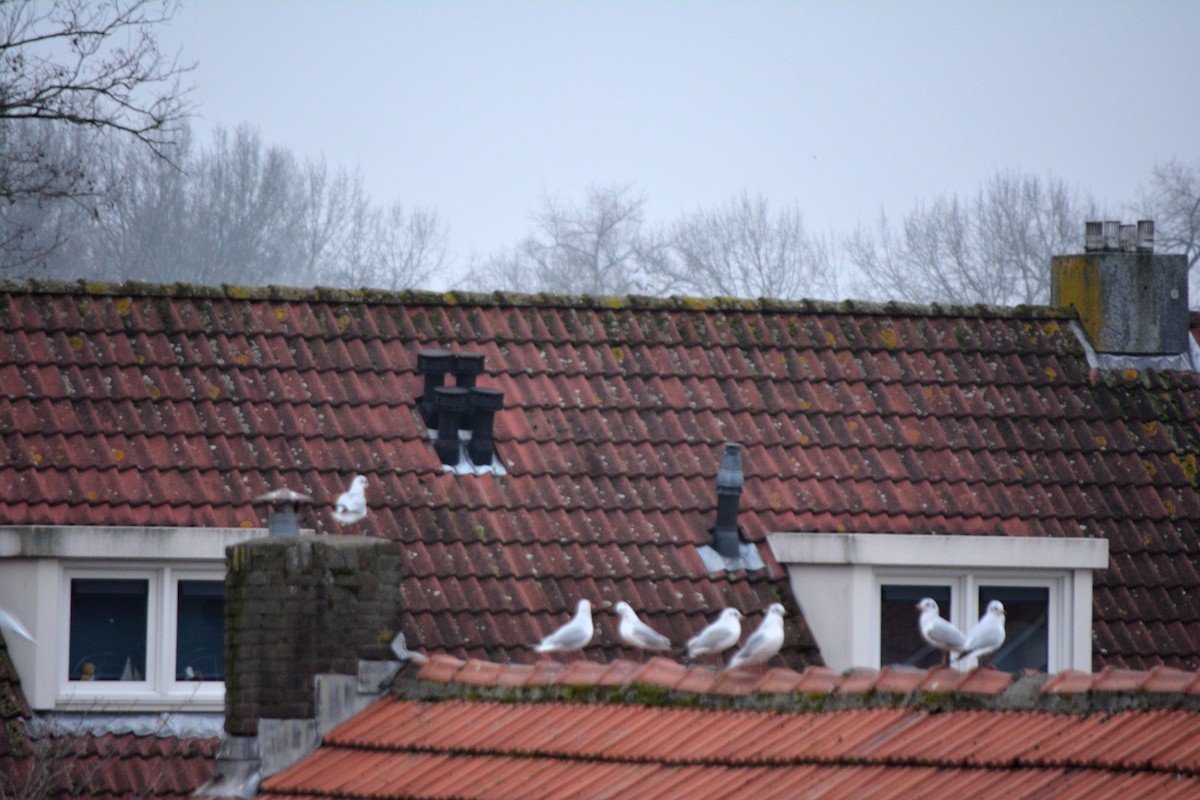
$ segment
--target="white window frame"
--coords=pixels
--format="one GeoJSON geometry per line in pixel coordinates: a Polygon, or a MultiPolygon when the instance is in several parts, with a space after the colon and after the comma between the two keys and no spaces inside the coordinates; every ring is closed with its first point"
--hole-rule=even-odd
{"type": "Polygon", "coordinates": [[[58,668],[58,691],[56,702],[57,707],[88,705],[113,701],[131,703],[158,702],[174,705],[189,703],[216,705],[223,704],[224,688],[223,680],[177,681],[175,666],[177,619],[177,593],[179,580],[205,580],[224,583],[224,566],[190,564],[181,568],[168,564],[135,566],[113,562],[104,562],[86,567],[63,567],[61,607],[67,611],[60,635],[60,657],[58,668]],[[78,578],[91,579],[142,579],[148,582],[145,676],[142,681],[89,681],[71,680],[69,674],[71,591],[71,581],[78,578]]]}
{"type": "MultiPolygon", "coordinates": [[[[978,619],[978,585],[1033,586],[1050,588],[1048,666],[1051,672],[1067,669],[1091,670],[1092,570],[1108,568],[1108,542],[1104,539],[1084,539],[940,535],[795,533],[770,533],[767,538],[777,561],[788,569],[790,585],[827,665],[839,671],[855,667],[880,667],[880,587],[885,583],[923,583],[952,585],[953,623],[967,631],[978,619]]],[[[958,664],[965,670],[975,665],[973,657],[958,664]]]]}
{"type": "MultiPolygon", "coordinates": [[[[989,569],[967,570],[963,569],[929,568],[922,570],[883,568],[875,570],[874,606],[870,618],[874,625],[873,650],[869,662],[877,667],[882,665],[881,641],[882,637],[882,587],[886,585],[936,585],[949,587],[951,596],[950,613],[943,607],[940,614],[966,634],[984,614],[978,603],[979,588],[992,586],[1047,589],[1047,672],[1055,673],[1064,668],[1062,663],[1070,647],[1070,638],[1065,634],[1071,622],[1065,611],[1068,604],[1064,600],[1071,589],[1072,577],[1067,570],[1041,570],[1025,574],[989,569]]],[[[977,665],[976,656],[969,656],[960,663],[954,662],[962,669],[970,669],[977,665]]]]}
{"type": "Polygon", "coordinates": [[[196,578],[225,581],[225,548],[269,535],[263,528],[173,528],[81,526],[0,526],[0,605],[16,615],[32,633],[36,645],[14,636],[4,637],[28,701],[35,710],[102,712],[180,710],[219,712],[224,711],[224,684],[220,681],[175,681],[174,675],[177,581],[196,578]],[[71,577],[104,578],[150,577],[145,681],[68,681],[70,592],[71,577]]]}

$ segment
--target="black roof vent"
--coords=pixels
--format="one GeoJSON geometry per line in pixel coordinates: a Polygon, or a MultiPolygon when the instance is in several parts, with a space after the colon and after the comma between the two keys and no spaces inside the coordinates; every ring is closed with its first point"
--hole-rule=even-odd
{"type": "Polygon", "coordinates": [[[468,410],[469,390],[459,387],[442,387],[435,388],[435,404],[438,423],[435,449],[442,463],[449,466],[458,465],[460,458],[460,440],[458,434],[460,417],[468,410]]]}
{"type": "Polygon", "coordinates": [[[469,460],[476,466],[487,466],[492,464],[494,455],[493,430],[494,414],[503,406],[503,391],[495,389],[475,387],[470,390],[470,402],[472,413],[472,434],[467,447],[469,460]]]}
{"type": "Polygon", "coordinates": [[[459,352],[454,355],[454,370],[457,387],[470,389],[475,386],[477,376],[484,371],[485,356],[481,353],[471,352],[459,352]]]}
{"type": "Polygon", "coordinates": [[[420,350],[417,361],[417,371],[425,376],[424,394],[418,398],[418,407],[425,425],[432,429],[438,427],[437,413],[435,399],[435,390],[444,385],[446,373],[455,370],[455,355],[449,351],[437,349],[420,350]]]}
{"type": "Polygon", "coordinates": [[[741,541],[738,529],[738,516],[740,497],[743,491],[744,479],[740,444],[727,441],[717,475],[717,517],[710,544],[698,547],[699,555],[710,573],[725,571],[764,569],[765,566],[755,544],[741,541]]]}
{"type": "Polygon", "coordinates": [[[722,458],[717,477],[717,517],[712,544],[713,548],[721,555],[728,558],[738,557],[740,545],[737,524],[740,496],[743,490],[744,481],[741,456],[741,444],[729,442],[725,446],[725,452],[722,458]]]}

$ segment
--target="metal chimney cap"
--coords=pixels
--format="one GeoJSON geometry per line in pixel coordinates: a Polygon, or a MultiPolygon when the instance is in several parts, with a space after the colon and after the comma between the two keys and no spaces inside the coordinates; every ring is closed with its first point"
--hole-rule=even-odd
{"type": "Polygon", "coordinates": [[[444,373],[453,370],[455,356],[451,351],[438,349],[427,349],[418,352],[417,371],[422,374],[433,373],[444,373]]]}
{"type": "Polygon", "coordinates": [[[744,477],[742,469],[741,451],[742,447],[739,443],[727,442],[717,476],[717,482],[718,493],[731,493],[740,494],[744,483],[744,477]]]}
{"type": "Polygon", "coordinates": [[[313,500],[311,496],[296,492],[286,488],[271,491],[254,499],[251,503],[258,504],[264,504],[279,505],[290,504],[299,505],[312,504],[313,500]]]}
{"type": "Polygon", "coordinates": [[[471,403],[476,409],[491,410],[498,410],[502,408],[504,396],[503,391],[498,389],[483,387],[473,387],[469,390],[471,403]]]}
{"type": "Polygon", "coordinates": [[[459,352],[454,355],[454,372],[459,373],[472,374],[476,375],[482,373],[484,369],[485,356],[481,353],[475,352],[459,352]]]}

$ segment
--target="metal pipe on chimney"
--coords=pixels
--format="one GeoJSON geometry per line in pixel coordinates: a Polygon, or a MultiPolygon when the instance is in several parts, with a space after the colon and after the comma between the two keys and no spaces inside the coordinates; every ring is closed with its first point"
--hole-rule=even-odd
{"type": "Polygon", "coordinates": [[[1085,242],[1084,246],[1085,252],[1098,252],[1103,250],[1104,244],[1102,222],[1098,221],[1085,221],[1085,242]]]}
{"type": "Polygon", "coordinates": [[[313,501],[311,496],[300,493],[285,488],[272,491],[256,498],[251,502],[269,507],[267,525],[270,536],[298,536],[300,532],[300,510],[302,506],[311,505],[313,501]]]}
{"type": "Polygon", "coordinates": [[[737,520],[740,500],[744,483],[741,454],[741,444],[727,441],[717,477],[717,518],[713,536],[712,548],[724,557],[733,558],[739,556],[741,543],[738,534],[737,520]]]}

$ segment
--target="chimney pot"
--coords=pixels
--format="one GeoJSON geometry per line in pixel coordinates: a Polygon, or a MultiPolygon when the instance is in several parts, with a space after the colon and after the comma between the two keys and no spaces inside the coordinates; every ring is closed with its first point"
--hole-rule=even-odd
{"type": "Polygon", "coordinates": [[[417,362],[417,372],[425,376],[424,394],[418,398],[418,407],[425,425],[430,429],[438,427],[436,404],[434,397],[436,389],[444,385],[446,373],[454,369],[455,357],[452,352],[438,349],[419,350],[417,362]]]}
{"type": "Polygon", "coordinates": [[[1139,220],[1137,223],[1137,243],[1136,248],[1138,252],[1147,253],[1154,253],[1154,220],[1139,220]]]}
{"type": "Polygon", "coordinates": [[[435,403],[438,422],[438,435],[435,448],[442,463],[452,466],[458,464],[460,457],[460,441],[458,435],[460,418],[467,409],[469,394],[468,390],[460,387],[443,387],[435,388],[435,403]]]}
{"type": "Polygon", "coordinates": [[[470,399],[473,412],[472,435],[467,448],[470,461],[477,466],[487,466],[492,463],[494,454],[493,425],[495,412],[503,406],[503,391],[495,389],[474,387],[470,391],[470,399]]]}
{"type": "Polygon", "coordinates": [[[1134,224],[1120,225],[1119,235],[1120,239],[1120,250],[1124,252],[1135,252],[1137,243],[1137,228],[1134,224]]]}
{"type": "Polygon", "coordinates": [[[485,356],[481,353],[471,352],[460,352],[454,355],[454,370],[457,387],[469,389],[475,386],[477,376],[484,371],[485,356]]]}
{"type": "Polygon", "coordinates": [[[1103,236],[1103,223],[1099,221],[1085,221],[1085,242],[1084,246],[1085,252],[1095,252],[1103,250],[1104,241],[1103,236]]]}
{"type": "Polygon", "coordinates": [[[1120,229],[1121,225],[1119,220],[1109,220],[1103,222],[1103,249],[1107,251],[1115,251],[1119,250],[1120,240],[1120,229]]]}

